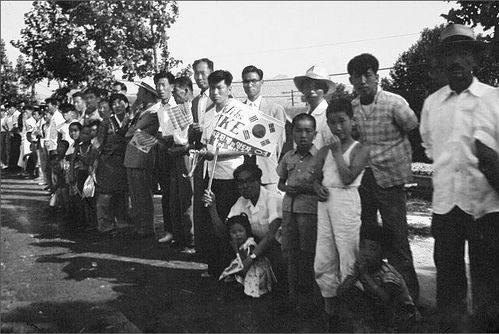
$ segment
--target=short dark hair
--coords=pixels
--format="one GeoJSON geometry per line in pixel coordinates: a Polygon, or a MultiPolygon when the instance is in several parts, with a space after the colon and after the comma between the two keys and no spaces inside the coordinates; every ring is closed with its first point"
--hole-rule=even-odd
{"type": "Polygon", "coordinates": [[[262,79],[263,81],[263,71],[255,66],[253,65],[247,65],[243,70],[241,76],[243,76],[248,73],[257,73],[261,81],[262,79]]]}
{"type": "Polygon", "coordinates": [[[103,90],[97,87],[88,87],[83,93],[83,95],[93,94],[95,96],[99,98],[104,97],[106,94],[103,90]]]}
{"type": "Polygon", "coordinates": [[[101,98],[99,102],[99,104],[103,103],[107,103],[110,104],[110,100],[106,97],[107,98],[101,98]]]}
{"type": "Polygon", "coordinates": [[[198,59],[193,62],[192,67],[195,70],[196,67],[199,63],[204,62],[208,65],[208,67],[212,72],[214,69],[214,62],[207,58],[200,58],[202,59],[198,59]]]}
{"type": "Polygon", "coordinates": [[[60,102],[57,98],[53,97],[50,97],[45,99],[45,103],[48,105],[49,104],[57,106],[61,103],[60,102]]]}
{"type": "Polygon", "coordinates": [[[227,219],[226,224],[228,231],[234,225],[239,224],[245,228],[246,234],[248,238],[253,236],[251,225],[248,218],[247,214],[243,212],[239,215],[233,216],[227,219]]]}
{"type": "Polygon", "coordinates": [[[73,104],[67,103],[62,103],[59,107],[60,112],[63,114],[68,113],[70,111],[76,111],[76,110],[73,104]]]}
{"type": "Polygon", "coordinates": [[[24,107],[24,110],[31,110],[32,112],[35,111],[35,107],[31,105],[28,105],[24,107]]]}
{"type": "Polygon", "coordinates": [[[333,98],[329,104],[326,110],[326,114],[329,115],[329,114],[342,112],[346,113],[349,118],[352,119],[353,117],[353,109],[351,103],[349,99],[342,97],[338,97],[340,98],[333,98]]]}
{"type": "Polygon", "coordinates": [[[69,128],[73,127],[74,126],[79,127],[77,128],[81,131],[83,127],[81,123],[77,121],[73,121],[75,122],[70,123],[69,128]]]}
{"type": "Polygon", "coordinates": [[[62,147],[66,148],[63,150],[66,152],[68,149],[70,145],[68,141],[66,140],[60,140],[57,145],[58,146],[57,148],[62,147]]]}
{"type": "Polygon", "coordinates": [[[117,81],[113,83],[112,86],[113,87],[117,85],[119,85],[121,90],[125,91],[126,93],[127,91],[127,87],[124,83],[117,81]]]}
{"type": "Polygon", "coordinates": [[[97,126],[98,127],[100,126],[101,122],[99,119],[92,119],[94,120],[90,120],[88,124],[89,127],[97,126]]]}
{"type": "Polygon", "coordinates": [[[348,62],[347,66],[347,70],[350,75],[357,75],[362,74],[366,72],[370,69],[376,74],[379,68],[379,63],[376,57],[371,54],[367,53],[363,53],[353,58],[348,62]]]}
{"type": "Polygon", "coordinates": [[[129,103],[128,99],[124,94],[118,93],[114,93],[116,94],[111,94],[109,101],[111,107],[115,100],[120,100],[126,103],[129,103]]]}
{"type": "Polygon", "coordinates": [[[161,71],[155,74],[153,79],[155,84],[161,79],[166,78],[167,78],[170,85],[171,85],[174,83],[175,79],[174,75],[170,72],[163,70],[161,70],[161,71]]]}
{"type": "Polygon", "coordinates": [[[182,76],[175,79],[174,84],[177,85],[182,88],[186,88],[187,87],[192,93],[193,89],[193,84],[190,78],[186,76],[182,76]]]}
{"type": "Polygon", "coordinates": [[[252,163],[242,163],[244,164],[238,166],[234,171],[233,174],[233,178],[236,179],[238,178],[239,174],[243,172],[243,171],[247,171],[251,173],[251,174],[256,180],[261,181],[262,173],[262,171],[256,164],[252,163]]]}
{"type": "Polygon", "coordinates": [[[218,70],[213,72],[208,76],[208,82],[210,86],[215,85],[222,81],[224,81],[227,86],[231,86],[233,78],[232,74],[228,71],[222,70],[218,70]]]}
{"type": "Polygon", "coordinates": [[[79,97],[83,98],[83,93],[80,91],[77,92],[72,95],[72,97],[73,99],[77,97],[79,97]]]}
{"type": "Polygon", "coordinates": [[[307,113],[301,113],[294,117],[292,121],[292,129],[296,127],[297,123],[303,120],[308,120],[312,122],[315,130],[317,127],[316,121],[315,117],[307,113]]]}

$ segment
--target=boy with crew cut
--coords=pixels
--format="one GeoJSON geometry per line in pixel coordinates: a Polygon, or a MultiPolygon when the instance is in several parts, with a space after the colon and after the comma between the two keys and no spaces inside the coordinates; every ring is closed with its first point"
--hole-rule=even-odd
{"type": "Polygon", "coordinates": [[[317,234],[317,196],[314,190],[313,181],[315,177],[314,158],[317,153],[317,148],[312,144],[317,133],[316,128],[316,122],[313,116],[304,113],[296,116],[292,123],[293,138],[296,144],[296,148],[286,153],[278,165],[277,170],[279,177],[278,189],[286,193],[283,202],[283,214],[281,248],[288,267],[288,298],[292,307],[296,307],[297,311],[304,316],[310,316],[313,310],[312,301],[314,286],[314,272],[313,267],[317,234]]]}

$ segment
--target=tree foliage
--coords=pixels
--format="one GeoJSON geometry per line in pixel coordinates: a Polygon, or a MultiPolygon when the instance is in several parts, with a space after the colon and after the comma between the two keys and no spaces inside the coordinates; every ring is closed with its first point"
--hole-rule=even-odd
{"type": "Polygon", "coordinates": [[[0,74],[1,78],[0,85],[0,104],[9,103],[29,102],[29,95],[25,93],[21,88],[20,90],[19,70],[23,64],[19,64],[14,67],[12,63],[8,58],[6,54],[5,43],[2,38],[0,41],[0,74]]]}
{"type": "Polygon", "coordinates": [[[32,10],[25,15],[25,27],[21,32],[21,39],[13,43],[27,58],[27,64],[30,69],[29,78],[39,81],[43,78],[55,79],[71,85],[82,83],[102,85],[113,80],[111,73],[121,67],[124,74],[123,79],[132,80],[135,76],[142,77],[151,74],[164,66],[177,65],[181,62],[171,57],[165,62],[158,53],[167,48],[167,31],[178,17],[178,7],[176,1],[34,1],[32,10]]]}

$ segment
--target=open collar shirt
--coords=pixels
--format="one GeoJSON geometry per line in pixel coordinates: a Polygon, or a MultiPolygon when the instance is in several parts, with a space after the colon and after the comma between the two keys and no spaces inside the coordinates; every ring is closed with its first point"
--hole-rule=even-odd
{"type": "Polygon", "coordinates": [[[268,190],[261,186],[260,189],[260,194],[256,205],[253,205],[250,199],[247,199],[241,196],[232,207],[228,215],[229,218],[244,213],[248,216],[252,231],[257,238],[262,239],[270,230],[270,225],[275,219],[282,218],[282,204],[283,200],[281,195],[277,192],[268,190]]]}
{"type": "Polygon", "coordinates": [[[169,109],[172,108],[177,107],[177,104],[173,97],[171,97],[168,102],[164,104],[160,102],[158,112],[157,110],[160,129],[163,136],[172,136],[174,140],[175,144],[182,145],[188,145],[188,130],[187,126],[183,131],[179,128],[176,130],[169,116],[169,109]]]}
{"type": "Polygon", "coordinates": [[[377,183],[381,188],[386,188],[405,184],[411,180],[411,173],[412,151],[408,137],[408,133],[419,125],[416,115],[404,98],[396,94],[384,91],[379,86],[372,107],[362,106],[358,97],[352,101],[352,105],[354,113],[354,122],[358,127],[360,134],[360,142],[369,147],[370,151],[369,162],[369,166],[372,170],[377,183]]]}
{"type": "MultiPolygon", "coordinates": [[[[459,94],[452,90],[448,85],[435,92],[425,100],[422,112],[420,130],[426,155],[433,160],[433,212],[437,214],[445,214],[449,212],[456,206],[476,218],[480,217],[489,212],[499,211],[499,203],[497,196],[493,196],[492,189],[478,168],[478,160],[475,154],[474,135],[480,123],[479,102],[483,96],[495,88],[484,84],[473,78],[472,84],[459,94]]],[[[491,123],[489,127],[495,126],[491,123]]]]}

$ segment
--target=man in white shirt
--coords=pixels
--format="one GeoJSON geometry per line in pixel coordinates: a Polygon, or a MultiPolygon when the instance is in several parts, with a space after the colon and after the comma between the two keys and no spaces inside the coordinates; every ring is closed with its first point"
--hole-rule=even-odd
{"type": "Polygon", "coordinates": [[[193,239],[191,232],[192,222],[188,210],[191,204],[192,190],[190,181],[182,176],[187,173],[184,157],[188,149],[188,128],[191,122],[175,121],[181,111],[172,95],[175,78],[170,72],[163,71],[155,75],[154,79],[156,86],[156,90],[161,101],[158,111],[159,126],[161,134],[160,147],[158,151],[158,177],[162,191],[163,216],[169,215],[169,219],[164,218],[166,235],[157,241],[165,243],[174,239],[177,246],[182,248],[186,251],[191,252],[193,239]]]}
{"type": "Polygon", "coordinates": [[[304,94],[305,100],[309,105],[309,110],[306,112],[311,115],[316,119],[317,129],[317,135],[313,142],[314,146],[319,149],[328,143],[332,139],[332,134],[327,124],[326,111],[328,104],[324,97],[333,92],[335,88],[336,84],[329,79],[329,75],[326,69],[317,65],[315,65],[309,68],[304,76],[298,76],[294,78],[294,83],[298,90],[304,94]]]}
{"type": "Polygon", "coordinates": [[[98,120],[102,121],[102,117],[100,115],[98,111],[99,103],[104,93],[101,89],[94,87],[89,87],[84,91],[83,96],[85,103],[86,107],[85,112],[83,116],[84,125],[89,124],[93,120],[98,120]]]}
{"type": "MultiPolygon", "coordinates": [[[[485,45],[477,41],[472,30],[464,25],[452,24],[442,30],[440,37],[440,45],[432,51],[445,72],[449,84],[429,96],[425,101],[422,112],[420,130],[426,155],[433,160],[433,207],[432,234],[435,239],[434,256],[437,272],[437,306],[440,317],[440,331],[460,331],[459,323],[466,311],[467,282],[464,257],[464,244],[468,241],[472,286],[473,312],[477,319],[486,315],[490,295],[495,295],[496,301],[499,275],[497,269],[497,246],[498,242],[497,227],[499,220],[499,198],[491,187],[478,167],[473,135],[476,129],[475,120],[480,99],[494,88],[479,82],[472,72],[477,60],[477,56],[485,45]],[[495,267],[495,274],[491,275],[491,267],[495,267]]],[[[480,331],[477,327],[472,331],[480,331]]]]}
{"type": "MultiPolygon", "coordinates": [[[[249,65],[244,68],[242,72],[242,77],[243,87],[247,97],[246,104],[255,109],[257,109],[270,116],[279,120],[284,124],[286,123],[286,115],[283,107],[275,103],[268,101],[262,97],[261,91],[263,84],[263,71],[253,65],[249,65]]],[[[256,163],[262,171],[262,186],[269,190],[278,191],[277,186],[279,179],[276,170],[284,141],[286,135],[284,130],[279,141],[276,145],[276,148],[271,157],[267,157],[255,156],[250,158],[254,158],[256,163]]]]}
{"type": "MultiPolygon", "coordinates": [[[[189,144],[198,150],[203,146],[201,142],[202,128],[202,124],[207,109],[211,108],[213,103],[209,96],[209,89],[208,76],[213,72],[214,66],[213,61],[207,58],[202,58],[194,61],[192,65],[194,72],[194,78],[199,89],[201,90],[199,95],[192,100],[192,113],[193,123],[189,130],[189,144]]],[[[209,236],[210,230],[209,225],[205,222],[209,219],[208,214],[201,201],[203,193],[206,188],[207,184],[204,178],[204,165],[201,160],[197,165],[193,175],[193,215],[194,233],[196,252],[203,254],[207,254],[210,248],[209,241],[209,236]]]]}
{"type": "Polygon", "coordinates": [[[85,114],[86,106],[85,101],[84,101],[82,92],[77,92],[72,95],[73,103],[74,106],[79,115],[78,114],[78,119],[82,120],[81,121],[82,124],[83,122],[83,118],[85,114]]]}
{"type": "MultiPolygon", "coordinates": [[[[217,211],[222,221],[224,221],[232,206],[236,201],[239,196],[236,184],[233,178],[233,173],[236,168],[244,162],[243,153],[226,149],[222,149],[218,150],[216,166],[213,160],[217,151],[210,139],[212,133],[216,126],[218,119],[231,104],[241,104],[243,103],[228,97],[231,93],[232,76],[230,72],[222,70],[217,70],[208,76],[210,97],[214,101],[214,106],[205,113],[203,124],[202,141],[206,148],[203,155],[207,160],[207,169],[206,180],[213,175],[213,180],[211,188],[211,192],[215,193],[217,200],[217,211]]],[[[211,248],[208,249],[208,274],[218,277],[225,267],[230,261],[230,250],[228,244],[222,240],[217,240],[214,235],[214,228],[211,220],[208,233],[212,240],[209,244],[211,248]]]]}
{"type": "Polygon", "coordinates": [[[44,143],[46,150],[48,159],[46,168],[49,186],[48,186],[51,193],[55,193],[55,183],[54,185],[55,176],[52,172],[52,166],[57,156],[57,153],[58,131],[65,122],[65,120],[62,114],[59,110],[59,101],[54,98],[49,98],[45,100],[47,107],[47,111],[51,116],[49,124],[46,130],[46,134],[44,143]]]}

